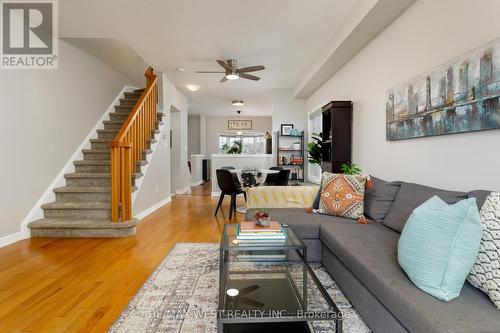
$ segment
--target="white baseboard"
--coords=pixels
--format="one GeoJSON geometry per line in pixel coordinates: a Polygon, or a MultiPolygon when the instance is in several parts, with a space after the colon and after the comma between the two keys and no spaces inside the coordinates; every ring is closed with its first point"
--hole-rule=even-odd
{"type": "Polygon", "coordinates": [[[179,190],[176,190],[176,194],[183,194],[189,191],[190,190],[190,186],[188,186],[184,188],[179,190]]]}
{"type": "Polygon", "coordinates": [[[43,218],[43,211],[41,207],[43,204],[55,201],[55,195],[53,191],[54,188],[64,186],[65,184],[65,180],[64,175],[68,173],[74,172],[74,168],[73,161],[82,160],[83,156],[82,150],[91,148],[90,139],[97,138],[97,130],[103,127],[103,122],[108,116],[109,113],[114,112],[114,106],[119,104],[120,98],[123,98],[125,92],[130,92],[138,88],[129,86],[125,86],[116,97],[114,101],[108,107],[88,135],[82,142],[53,181],[32,208],[28,214],[23,220],[21,224],[21,230],[24,238],[30,238],[30,232],[27,224],[35,220],[43,218]]]}
{"type": "Polygon", "coordinates": [[[221,195],[221,192],[219,191],[214,191],[216,192],[211,192],[211,196],[216,196],[217,197],[221,195]]]}
{"type": "Polygon", "coordinates": [[[141,220],[143,219],[158,209],[167,204],[171,202],[171,196],[168,196],[168,197],[157,203],[147,209],[136,215],[135,216],[134,218],[141,220]]]}
{"type": "Polygon", "coordinates": [[[11,234],[6,236],[0,237],[0,248],[7,246],[19,241],[27,238],[22,231],[19,231],[19,232],[11,234]]]}
{"type": "Polygon", "coordinates": [[[200,180],[200,181],[192,183],[191,184],[192,187],[198,186],[202,184],[203,184],[203,180],[200,180]]]}

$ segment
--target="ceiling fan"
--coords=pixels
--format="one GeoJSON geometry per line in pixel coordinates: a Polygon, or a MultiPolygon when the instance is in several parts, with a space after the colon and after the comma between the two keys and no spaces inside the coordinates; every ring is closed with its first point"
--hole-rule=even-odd
{"type": "Polygon", "coordinates": [[[251,72],[260,71],[265,69],[265,67],[261,65],[239,68],[237,66],[237,61],[234,59],[230,59],[226,61],[221,60],[217,60],[217,62],[225,71],[196,71],[196,73],[221,73],[225,74],[223,78],[219,82],[225,82],[228,80],[235,80],[241,77],[247,79],[257,81],[261,79],[256,76],[247,73],[251,72]]]}

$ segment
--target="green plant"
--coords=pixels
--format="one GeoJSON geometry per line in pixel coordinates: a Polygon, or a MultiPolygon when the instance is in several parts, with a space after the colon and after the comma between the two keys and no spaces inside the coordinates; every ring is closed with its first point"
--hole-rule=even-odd
{"type": "Polygon", "coordinates": [[[361,173],[362,170],[355,164],[349,162],[347,163],[343,163],[341,166],[341,171],[345,174],[349,175],[353,175],[361,173]]]}
{"type": "Polygon", "coordinates": [[[242,145],[243,145],[241,140],[236,140],[227,152],[227,154],[241,154],[243,149],[242,145]]]}
{"type": "Polygon", "coordinates": [[[321,169],[322,167],[322,150],[323,141],[321,135],[321,133],[312,133],[312,138],[314,141],[307,144],[307,150],[309,157],[308,161],[312,164],[317,164],[321,169]]]}

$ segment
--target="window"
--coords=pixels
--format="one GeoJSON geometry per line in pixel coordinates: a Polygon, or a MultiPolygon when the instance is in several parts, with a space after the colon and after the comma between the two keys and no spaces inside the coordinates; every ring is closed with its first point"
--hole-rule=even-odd
{"type": "Polygon", "coordinates": [[[245,133],[240,135],[232,133],[220,133],[219,136],[219,153],[226,153],[235,143],[240,142],[242,143],[242,149],[241,153],[250,154],[265,154],[265,137],[263,133],[245,133]]]}
{"type": "MultiPolygon", "coordinates": [[[[309,113],[308,125],[309,131],[308,130],[309,136],[309,142],[312,142],[312,133],[321,133],[322,129],[322,121],[321,110],[320,110],[309,113]]],[[[314,183],[321,183],[321,171],[320,167],[316,164],[312,164],[308,163],[308,180],[314,183]]]]}

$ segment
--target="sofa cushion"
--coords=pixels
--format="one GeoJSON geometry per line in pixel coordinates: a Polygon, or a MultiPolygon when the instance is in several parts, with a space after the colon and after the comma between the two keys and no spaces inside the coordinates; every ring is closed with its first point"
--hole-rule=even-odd
{"type": "Polygon", "coordinates": [[[475,198],[465,199],[453,205],[449,205],[435,195],[423,204],[415,209],[409,218],[401,234],[398,245],[398,260],[401,267],[416,286],[433,296],[444,301],[449,301],[459,296],[467,276],[473,266],[477,256],[482,233],[481,220],[475,198]]]}
{"type": "Polygon", "coordinates": [[[468,198],[476,198],[476,203],[478,207],[478,210],[482,210],[481,209],[486,199],[491,193],[493,191],[479,190],[476,190],[468,192],[468,198]]]}
{"type": "MultiPolygon", "coordinates": [[[[286,208],[282,209],[276,208],[267,209],[272,220],[278,221],[281,223],[285,223],[292,227],[297,236],[303,239],[319,239],[319,231],[320,225],[334,221],[347,221],[350,223],[355,223],[356,221],[334,216],[318,214],[307,213],[305,209],[301,208],[286,208]]],[[[247,220],[254,220],[255,212],[259,209],[248,209],[246,216],[247,220]]]]}
{"type": "Polygon", "coordinates": [[[500,322],[500,317],[495,307],[485,294],[466,282],[459,297],[449,302],[443,302],[429,295],[415,287],[398,265],[397,260],[397,245],[400,234],[380,224],[373,223],[365,225],[333,222],[321,225],[320,238],[323,243],[372,293],[410,332],[472,332],[499,332],[500,322]]]}
{"type": "Polygon", "coordinates": [[[382,223],[390,209],[401,186],[400,182],[389,182],[375,177],[371,177],[372,187],[366,189],[364,202],[365,204],[364,209],[364,213],[366,217],[370,218],[376,222],[382,223]]]}
{"type": "Polygon", "coordinates": [[[435,195],[444,201],[449,204],[453,204],[463,199],[467,199],[467,193],[463,192],[448,191],[429,187],[417,184],[401,182],[401,187],[383,223],[386,226],[400,233],[413,210],[435,195]]]}
{"type": "Polygon", "coordinates": [[[359,174],[353,175],[328,173],[327,171],[322,174],[321,188],[321,192],[319,208],[319,213],[343,217],[357,220],[358,219],[364,218],[364,201],[365,185],[367,177],[368,176],[359,174]]]}

